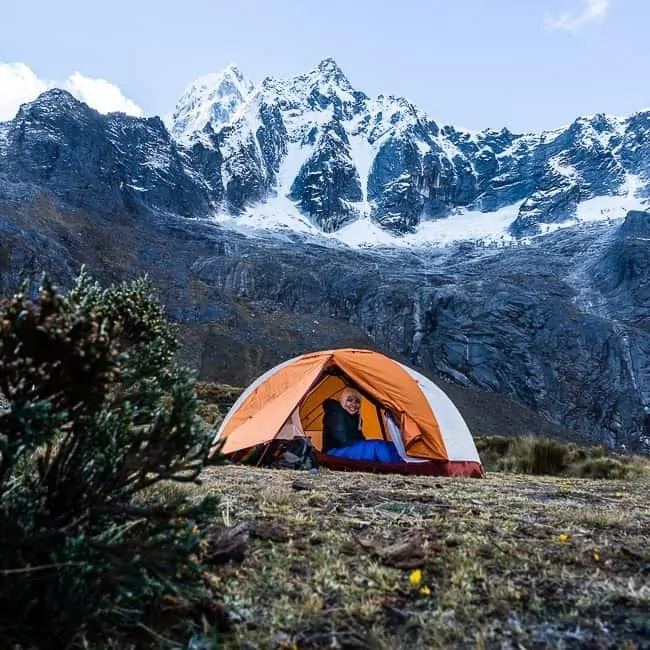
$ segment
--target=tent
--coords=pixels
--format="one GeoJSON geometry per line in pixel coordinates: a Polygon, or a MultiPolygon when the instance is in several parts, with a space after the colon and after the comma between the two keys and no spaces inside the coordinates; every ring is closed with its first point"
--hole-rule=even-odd
{"type": "Polygon", "coordinates": [[[301,355],[276,366],[261,376],[246,389],[228,412],[216,435],[212,453],[221,445],[221,454],[234,457],[240,452],[274,440],[307,436],[316,448],[321,465],[333,469],[444,476],[449,475],[483,477],[485,473],[470,431],[454,404],[438,386],[418,372],[377,352],[358,349],[335,349],[301,355]],[[336,399],[347,385],[362,393],[361,415],[366,439],[389,440],[395,444],[402,461],[387,463],[354,460],[327,455],[322,452],[323,402],[329,398],[336,399]]]}

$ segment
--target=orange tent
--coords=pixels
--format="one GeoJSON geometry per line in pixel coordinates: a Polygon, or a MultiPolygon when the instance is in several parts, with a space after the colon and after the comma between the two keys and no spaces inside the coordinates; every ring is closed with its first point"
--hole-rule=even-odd
{"type": "Polygon", "coordinates": [[[359,469],[372,471],[440,475],[485,476],[471,433],[461,415],[446,394],[433,382],[416,371],[375,351],[352,349],[337,349],[302,355],[278,365],[257,379],[240,397],[226,416],[215,438],[215,443],[224,444],[220,452],[226,455],[267,443],[277,438],[309,437],[317,451],[322,451],[323,402],[329,398],[337,399],[345,387],[352,386],[363,394],[361,409],[364,438],[389,440],[394,443],[402,459],[403,463],[373,464],[319,454],[320,464],[336,469],[359,469]]]}

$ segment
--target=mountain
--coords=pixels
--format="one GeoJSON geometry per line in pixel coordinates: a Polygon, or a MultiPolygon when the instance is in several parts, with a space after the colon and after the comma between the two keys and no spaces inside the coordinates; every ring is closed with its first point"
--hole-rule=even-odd
{"type": "Polygon", "coordinates": [[[172,116],[171,129],[172,134],[181,142],[189,142],[209,124],[213,129],[217,129],[229,122],[255,87],[235,65],[230,65],[220,73],[204,75],[193,82],[186,90],[179,100],[172,116]]]}
{"type": "Polygon", "coordinates": [[[255,87],[235,67],[191,85],[176,108],[169,131],[160,118],[136,118],[117,113],[101,115],[62,90],[49,90],[21,108],[13,120],[0,124],[0,292],[15,290],[25,274],[37,279],[43,270],[66,287],[83,263],[105,282],[148,272],[182,331],[186,356],[205,378],[244,383],[287,356],[324,347],[360,345],[377,348],[445,381],[459,403],[474,404],[471,426],[476,433],[525,432],[522,418],[508,420],[507,413],[537,413],[535,431],[568,429],[594,442],[640,450],[650,447],[650,266],[646,263],[650,226],[647,198],[650,175],[650,115],[578,118],[571,125],[548,133],[517,135],[505,130],[470,133],[437,124],[403,98],[365,96],[329,58],[309,73],[286,80],[266,79],[255,87]]]}
{"type": "Polygon", "coordinates": [[[504,239],[528,237],[577,220],[623,216],[619,208],[641,208],[650,194],[649,142],[650,113],[641,113],[626,119],[601,115],[577,119],[567,127],[540,134],[517,135],[506,130],[469,133],[447,126],[441,127],[405,99],[390,96],[371,98],[355,88],[332,59],[324,60],[311,72],[287,80],[265,79],[255,89],[236,68],[194,83],[185,93],[175,108],[172,132],[180,142],[199,141],[219,149],[224,157],[225,212],[237,215],[280,201],[278,209],[303,214],[316,229],[326,233],[341,231],[358,221],[398,236],[413,233],[421,240],[430,224],[460,212],[491,213],[507,207],[511,217],[498,234],[504,239]],[[600,197],[614,198],[612,206],[594,200],[600,197]]]}

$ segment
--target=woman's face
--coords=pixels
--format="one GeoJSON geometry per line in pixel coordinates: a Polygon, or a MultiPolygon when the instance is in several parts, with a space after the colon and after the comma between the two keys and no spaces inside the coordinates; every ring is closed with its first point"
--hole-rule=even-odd
{"type": "Polygon", "coordinates": [[[360,407],[360,400],[358,396],[350,395],[346,397],[343,403],[343,408],[349,413],[353,415],[359,413],[360,407]]]}

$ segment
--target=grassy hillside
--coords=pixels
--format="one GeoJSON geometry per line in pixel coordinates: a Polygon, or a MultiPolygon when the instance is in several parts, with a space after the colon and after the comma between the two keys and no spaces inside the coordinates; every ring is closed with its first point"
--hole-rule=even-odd
{"type": "Polygon", "coordinates": [[[232,631],[218,640],[222,648],[366,648],[370,649],[459,648],[617,648],[630,650],[650,647],[650,484],[644,476],[632,481],[601,481],[492,473],[485,480],[382,476],[321,470],[318,474],[228,466],[209,469],[202,489],[216,492],[222,499],[222,526],[238,532],[245,558],[216,568],[210,577],[230,615],[232,631]]]}

